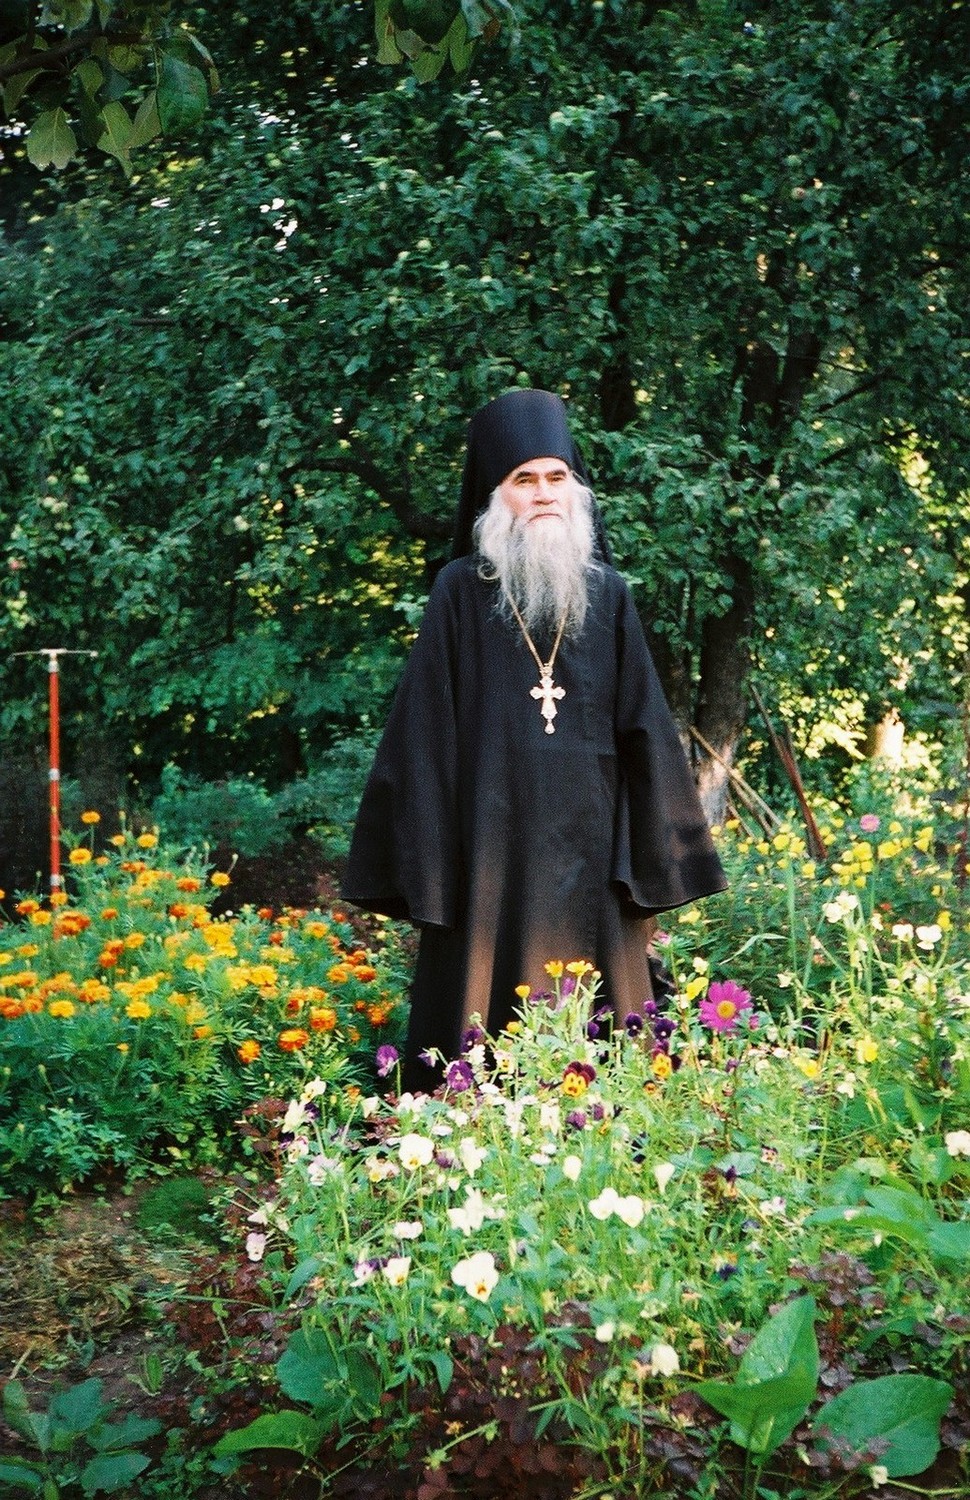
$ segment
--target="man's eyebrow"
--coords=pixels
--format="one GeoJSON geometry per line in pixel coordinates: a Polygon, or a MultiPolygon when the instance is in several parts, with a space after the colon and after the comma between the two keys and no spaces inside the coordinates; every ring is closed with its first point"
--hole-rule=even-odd
{"type": "MultiPolygon", "coordinates": [[[[517,479],[521,477],[532,477],[537,475],[538,471],[527,464],[513,471],[513,478],[517,479]]],[[[558,476],[566,476],[569,472],[569,466],[564,463],[556,465],[548,471],[549,477],[558,476]]]]}

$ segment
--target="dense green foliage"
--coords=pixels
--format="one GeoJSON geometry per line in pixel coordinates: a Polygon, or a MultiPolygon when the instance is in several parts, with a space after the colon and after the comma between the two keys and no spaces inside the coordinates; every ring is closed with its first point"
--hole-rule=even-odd
{"type": "MultiPolygon", "coordinates": [[[[153,791],[167,762],[207,778],[254,773],[274,785],[315,767],[325,746],[382,716],[434,561],[446,553],[466,415],[515,381],[551,386],[567,396],[603,501],[618,560],[634,580],[677,713],[730,755],[747,716],[745,681],[752,659],[771,701],[784,703],[800,737],[836,713],[845,745],[890,704],[934,730],[959,699],[967,637],[967,238],[965,6],[798,0],[745,7],[723,0],[682,7],[561,0],[516,6],[523,33],[516,49],[509,30],[476,57],[480,76],[419,84],[407,68],[377,65],[370,6],[288,7],[200,8],[196,20],[216,51],[224,86],[188,154],[154,143],[130,183],[74,165],[40,185],[10,161],[0,312],[0,532],[4,633],[10,651],[71,644],[100,652],[62,686],[72,755],[93,743],[153,791]]],[[[3,656],[0,731],[9,750],[30,748],[41,733],[43,680],[37,662],[3,656]]]]}

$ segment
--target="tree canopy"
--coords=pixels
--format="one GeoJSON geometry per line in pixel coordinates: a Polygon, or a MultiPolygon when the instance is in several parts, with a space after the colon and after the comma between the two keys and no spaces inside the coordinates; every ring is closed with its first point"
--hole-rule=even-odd
{"type": "MultiPolygon", "coordinates": [[[[967,8],[876,0],[684,4],[523,0],[499,41],[478,51],[471,73],[419,80],[414,65],[378,63],[369,5],[245,7],[234,31],[228,6],[204,8],[223,83],[201,132],[145,145],[129,183],[74,163],[40,187],[13,173],[0,296],[0,476],[5,564],[2,599],[9,649],[72,644],[100,650],[82,688],[68,689],[76,730],[132,745],[147,778],[170,759],[213,776],[234,765],[279,778],[310,765],[322,744],[382,715],[433,567],[447,552],[466,416],[513,383],[548,386],[567,398],[621,565],[633,581],[675,710],[730,762],[747,717],[751,666],[809,743],[815,720],[837,716],[845,745],[890,704],[929,723],[959,701],[967,646],[968,364],[967,8]]],[[[27,662],[5,660],[1,734],[14,745],[37,733],[37,692],[27,662]]],[[[713,795],[724,773],[716,759],[707,766],[713,795]]]]}

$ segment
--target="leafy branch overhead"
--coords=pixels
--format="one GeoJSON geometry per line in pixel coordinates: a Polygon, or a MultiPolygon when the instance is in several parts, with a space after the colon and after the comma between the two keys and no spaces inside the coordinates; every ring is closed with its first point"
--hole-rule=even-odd
{"type": "Polygon", "coordinates": [[[171,20],[169,5],[118,0],[14,0],[0,20],[0,95],[9,126],[25,128],[28,159],[37,167],[62,169],[87,146],[117,158],[127,175],[131,172],[131,152],[160,135],[174,136],[195,126],[205,113],[211,92],[219,88],[218,74],[209,51],[188,28],[171,20]]]}
{"type": "MultiPolygon", "coordinates": [[[[170,4],[136,0],[10,0],[0,16],[0,98],[10,135],[26,134],[26,154],[37,169],[62,169],[89,147],[115,157],[130,176],[132,152],[158,137],[175,137],[199,124],[220,81],[214,61],[206,46],[187,26],[172,20],[170,4]]],[[[456,74],[467,73],[479,41],[493,41],[503,29],[516,36],[516,18],[509,0],[375,0],[376,61],[382,64],[408,63],[419,81],[435,79],[449,61],[456,74]]]]}
{"type": "Polygon", "coordinates": [[[455,72],[461,74],[469,69],[478,41],[495,41],[504,24],[513,36],[517,35],[515,12],[508,0],[374,0],[378,63],[395,64],[408,60],[417,79],[422,82],[436,78],[449,61],[455,72]]]}

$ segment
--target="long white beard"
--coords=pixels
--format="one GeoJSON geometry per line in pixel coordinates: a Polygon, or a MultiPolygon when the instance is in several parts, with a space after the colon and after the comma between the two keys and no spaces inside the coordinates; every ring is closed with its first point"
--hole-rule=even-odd
{"type": "Polygon", "coordinates": [[[475,523],[474,537],[479,553],[490,565],[489,576],[496,577],[500,585],[500,609],[512,616],[509,599],[513,600],[530,635],[555,635],[564,620],[564,635],[576,635],[584,624],[589,598],[588,578],[593,568],[594,532],[590,491],[577,484],[565,519],[547,518],[529,525],[518,520],[496,490],[488,506],[475,523]]]}

